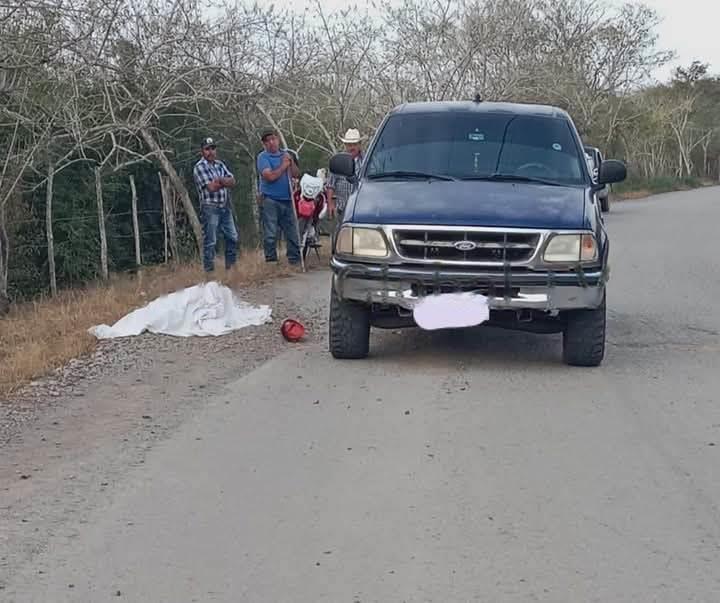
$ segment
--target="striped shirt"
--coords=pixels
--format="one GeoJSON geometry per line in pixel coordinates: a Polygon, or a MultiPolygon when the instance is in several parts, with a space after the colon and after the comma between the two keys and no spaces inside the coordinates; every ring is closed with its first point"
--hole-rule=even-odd
{"type": "Polygon", "coordinates": [[[193,175],[199,198],[201,205],[209,205],[217,207],[223,207],[227,205],[229,201],[229,190],[223,187],[213,193],[207,189],[207,185],[212,181],[218,178],[234,177],[222,161],[216,160],[212,163],[203,158],[194,165],[193,175]]]}

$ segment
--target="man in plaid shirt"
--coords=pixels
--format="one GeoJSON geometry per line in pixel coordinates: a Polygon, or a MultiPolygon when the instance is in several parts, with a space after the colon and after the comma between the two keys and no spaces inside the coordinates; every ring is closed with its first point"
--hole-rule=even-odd
{"type": "MultiPolygon", "coordinates": [[[[344,177],[331,173],[327,183],[328,201],[328,213],[331,218],[337,215],[341,220],[349,197],[353,190],[354,185],[344,177]]],[[[357,129],[349,129],[346,133],[344,137],[340,137],[345,146],[346,151],[353,156],[355,164],[355,173],[358,174],[364,157],[360,143],[364,140],[357,129]]]]}
{"type": "Polygon", "coordinates": [[[203,158],[194,165],[193,175],[199,198],[203,231],[203,267],[206,272],[213,272],[218,230],[222,230],[225,240],[225,266],[228,271],[233,267],[237,259],[237,249],[239,238],[232,211],[229,189],[235,187],[235,178],[223,162],[217,159],[216,146],[212,138],[204,138],[201,144],[203,158]]]}

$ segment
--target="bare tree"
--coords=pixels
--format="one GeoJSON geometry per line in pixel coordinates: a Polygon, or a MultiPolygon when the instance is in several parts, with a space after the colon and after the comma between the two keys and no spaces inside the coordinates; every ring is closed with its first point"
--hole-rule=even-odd
{"type": "Polygon", "coordinates": [[[693,114],[700,95],[697,84],[707,73],[708,65],[695,61],[687,68],[677,68],[669,96],[673,105],[671,113],[670,126],[675,137],[678,152],[677,171],[677,177],[692,176],[694,166],[692,156],[694,149],[703,144],[708,133],[693,126],[693,114]]]}
{"type": "MultiPolygon", "coordinates": [[[[6,130],[5,156],[0,170],[0,304],[8,306],[8,277],[10,250],[6,218],[8,203],[18,197],[20,185],[23,177],[33,162],[38,151],[45,146],[52,124],[52,116],[43,123],[33,123],[30,117],[30,103],[26,93],[20,97],[17,109],[6,106],[5,111],[11,119],[6,130]]],[[[23,92],[28,92],[27,86],[23,92]]]]}

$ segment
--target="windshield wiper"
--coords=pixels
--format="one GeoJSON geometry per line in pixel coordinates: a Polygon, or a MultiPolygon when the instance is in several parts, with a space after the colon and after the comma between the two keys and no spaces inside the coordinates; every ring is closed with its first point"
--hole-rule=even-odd
{"type": "Polygon", "coordinates": [[[367,175],[368,179],[393,178],[414,178],[433,179],[447,181],[453,181],[457,179],[446,175],[429,173],[417,171],[404,171],[398,170],[396,171],[383,172],[367,175]]]}
{"type": "Polygon", "coordinates": [[[502,181],[536,183],[554,186],[565,186],[561,183],[540,178],[527,177],[510,174],[495,173],[495,174],[483,176],[473,176],[463,177],[462,180],[502,181]]]}

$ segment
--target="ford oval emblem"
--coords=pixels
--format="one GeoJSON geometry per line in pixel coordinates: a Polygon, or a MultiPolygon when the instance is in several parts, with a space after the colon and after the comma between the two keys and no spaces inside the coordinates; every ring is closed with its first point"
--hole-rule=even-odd
{"type": "Polygon", "coordinates": [[[458,250],[463,252],[475,250],[477,248],[477,244],[475,242],[466,240],[461,240],[463,241],[458,241],[454,243],[454,247],[458,250]]]}

